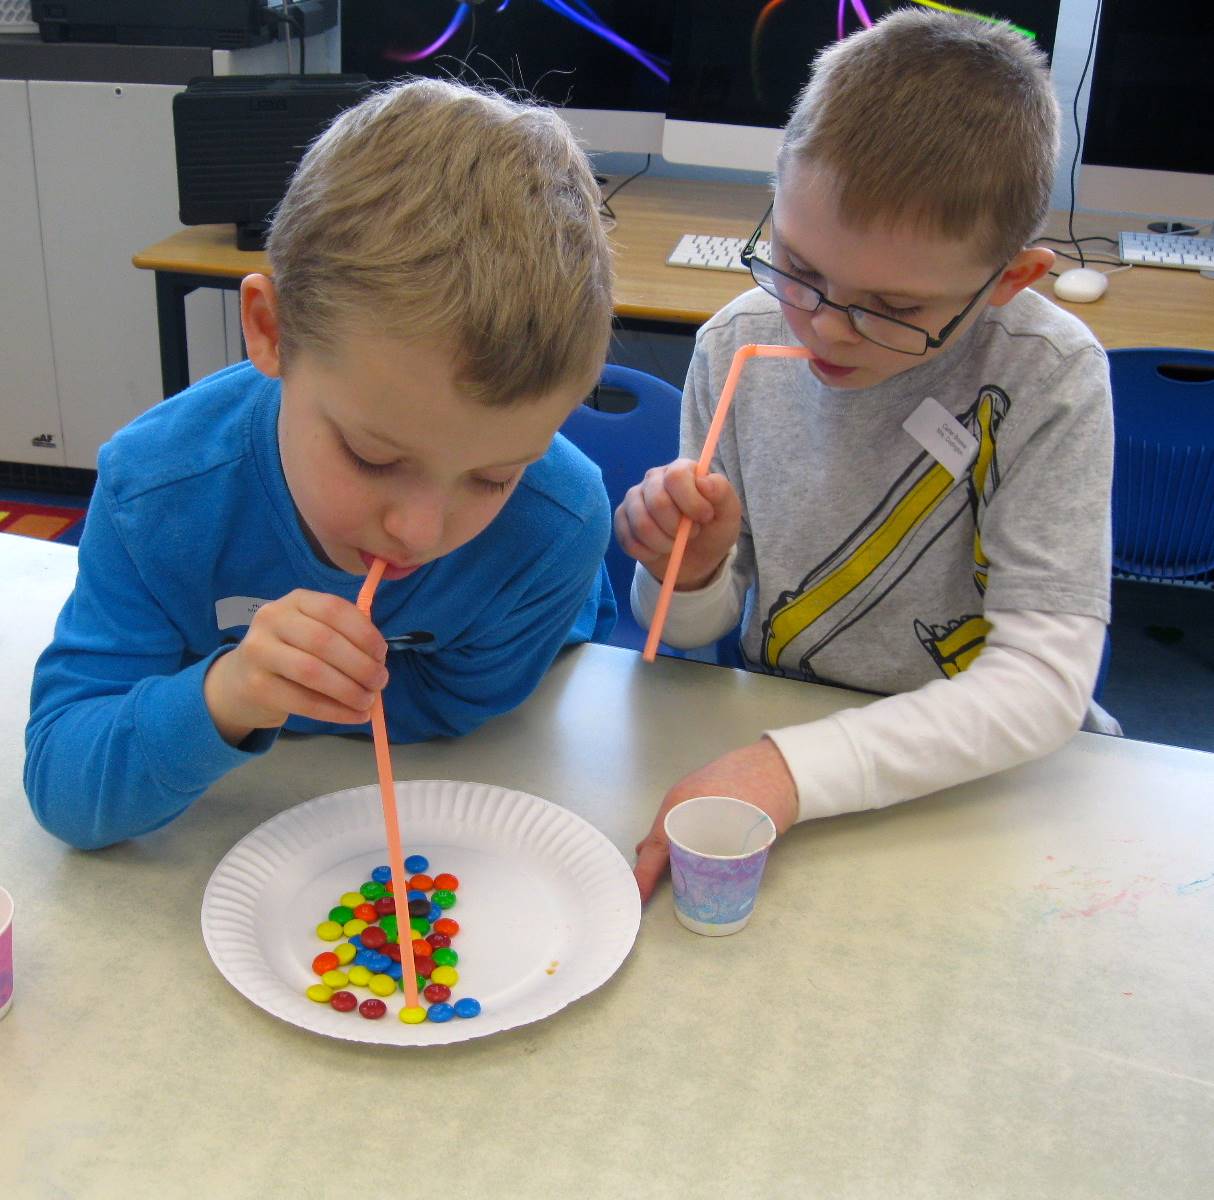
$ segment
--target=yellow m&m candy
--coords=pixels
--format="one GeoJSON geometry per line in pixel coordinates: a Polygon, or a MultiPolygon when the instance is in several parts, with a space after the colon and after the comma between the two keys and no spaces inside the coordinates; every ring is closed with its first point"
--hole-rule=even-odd
{"type": "Polygon", "coordinates": [[[342,935],[342,926],[336,922],[327,920],[320,923],[316,928],[317,935],[323,940],[328,941],[337,941],[342,935]]]}
{"type": "Polygon", "coordinates": [[[333,995],[333,989],[322,983],[318,983],[310,986],[306,989],[306,994],[309,999],[318,1003],[327,1004],[333,995]]]}
{"type": "Polygon", "coordinates": [[[459,976],[457,971],[452,967],[446,965],[435,967],[430,976],[431,982],[449,987],[453,986],[458,982],[459,976]]]}
{"type": "Polygon", "coordinates": [[[393,994],[397,989],[396,981],[386,974],[376,974],[371,976],[368,985],[371,991],[377,995],[385,997],[393,994]]]}

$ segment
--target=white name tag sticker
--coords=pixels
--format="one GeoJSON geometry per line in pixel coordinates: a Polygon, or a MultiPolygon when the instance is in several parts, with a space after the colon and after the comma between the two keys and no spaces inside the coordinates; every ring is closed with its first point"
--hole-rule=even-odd
{"type": "Polygon", "coordinates": [[[978,440],[935,399],[928,396],[903,424],[903,428],[942,466],[957,480],[963,476],[976,458],[979,447],[978,440]]]}
{"type": "Polygon", "coordinates": [[[245,596],[230,596],[216,601],[215,610],[218,628],[222,630],[240,626],[248,626],[261,606],[269,602],[265,599],[245,596]]]}

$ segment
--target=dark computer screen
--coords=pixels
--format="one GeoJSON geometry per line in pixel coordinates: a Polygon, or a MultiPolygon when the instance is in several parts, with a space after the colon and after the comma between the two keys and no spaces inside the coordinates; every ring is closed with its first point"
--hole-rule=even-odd
{"type": "MultiPolygon", "coordinates": [[[[894,8],[906,6],[904,0],[677,0],[668,116],[679,120],[782,128],[806,79],[811,61],[820,49],[872,23],[894,8]]],[[[971,9],[951,8],[933,1],[924,6],[949,11],[964,11],[985,19],[1005,19],[1034,39],[1047,55],[1052,55],[1060,0],[987,0],[971,9]]]]}
{"type": "Polygon", "coordinates": [[[1210,0],[1175,0],[1164,6],[1153,0],[1104,0],[1094,62],[1083,156],[1083,162],[1105,166],[1214,175],[1214,3],[1210,0]]]}
{"type": "Polygon", "coordinates": [[[668,82],[673,0],[484,0],[478,4],[450,0],[344,0],[342,16],[342,59],[344,71],[361,72],[378,81],[409,74],[479,79],[497,88],[520,87],[550,103],[572,108],[663,112],[668,82]]]}

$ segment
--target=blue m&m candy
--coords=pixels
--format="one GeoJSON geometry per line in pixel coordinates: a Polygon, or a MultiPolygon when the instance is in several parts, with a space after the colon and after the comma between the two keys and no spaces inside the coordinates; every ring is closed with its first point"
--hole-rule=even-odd
{"type": "Polygon", "coordinates": [[[481,1011],[481,1006],[478,1001],[470,997],[465,997],[456,1001],[453,1007],[454,1013],[462,1018],[472,1018],[478,1016],[481,1011]]]}
{"type": "Polygon", "coordinates": [[[401,963],[393,961],[389,961],[388,966],[384,968],[383,972],[393,979],[399,981],[402,977],[402,967],[401,963]]]}
{"type": "Polygon", "coordinates": [[[444,910],[436,904],[431,904],[427,914],[427,918],[432,924],[443,916],[444,910]]]}
{"type": "Polygon", "coordinates": [[[411,889],[407,891],[407,901],[420,900],[427,900],[428,898],[426,893],[417,889],[411,889]]]}
{"type": "Polygon", "coordinates": [[[385,884],[391,880],[391,868],[386,865],[382,865],[375,868],[371,873],[371,879],[375,882],[385,884]]]}
{"type": "Polygon", "coordinates": [[[417,853],[406,858],[404,862],[404,867],[410,874],[414,874],[427,871],[429,864],[429,860],[424,856],[417,853]]]}
{"type": "Polygon", "coordinates": [[[356,954],[354,961],[355,965],[367,967],[369,969],[374,969],[373,964],[380,958],[385,957],[373,951],[364,948],[359,950],[356,954]]]}
{"type": "Polygon", "coordinates": [[[371,960],[366,964],[373,972],[385,974],[392,961],[388,956],[372,950],[371,955],[371,960]]]}
{"type": "Polygon", "coordinates": [[[451,1020],[455,1014],[455,1010],[450,1004],[444,1003],[437,1003],[429,1006],[426,1015],[428,1020],[437,1023],[442,1023],[451,1020]]]}

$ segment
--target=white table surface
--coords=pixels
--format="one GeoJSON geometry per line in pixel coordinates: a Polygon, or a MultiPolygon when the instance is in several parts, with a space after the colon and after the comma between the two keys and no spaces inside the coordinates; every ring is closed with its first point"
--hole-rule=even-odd
{"type": "MultiPolygon", "coordinates": [[[[0,881],[16,897],[17,994],[0,1028],[0,1198],[325,1196],[518,1197],[1190,1197],[1214,1195],[1214,755],[1083,734],[1041,763],[896,808],[800,826],[774,849],[752,924],[739,936],[705,940],[676,925],[666,884],[645,912],[636,947],[612,981],[557,1015],[514,1031],[432,1051],[386,1049],[326,1039],[271,1018],[236,992],[211,964],[198,929],[201,895],[211,871],[234,842],[276,812],[317,794],[374,781],[370,746],[347,738],[287,739],[263,760],[228,777],[174,824],[141,840],[90,855],[67,849],[35,825],[21,789],[22,735],[32,666],[72,581],[74,550],[0,535],[0,881]]],[[[524,789],[566,805],[597,825],[629,857],[666,785],[695,764],[774,725],[814,717],[859,699],[846,693],[669,659],[650,667],[628,651],[586,646],[564,656],[524,707],[464,739],[396,749],[397,777],[471,779],[524,789]]]]}

